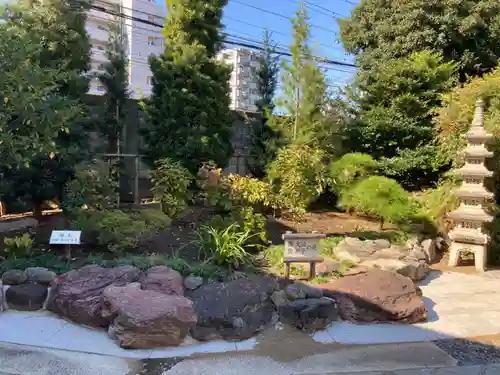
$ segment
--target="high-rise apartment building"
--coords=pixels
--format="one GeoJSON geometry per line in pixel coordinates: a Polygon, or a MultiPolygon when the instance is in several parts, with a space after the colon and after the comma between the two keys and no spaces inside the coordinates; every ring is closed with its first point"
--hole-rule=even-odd
{"type": "Polygon", "coordinates": [[[260,98],[257,90],[256,73],[260,65],[260,53],[248,49],[240,48],[233,48],[220,51],[217,57],[219,60],[223,61],[232,67],[232,72],[230,80],[231,98],[231,109],[257,112],[256,102],[260,98]]]}
{"type": "MultiPolygon", "coordinates": [[[[144,20],[157,25],[163,25],[165,16],[165,9],[154,0],[96,0],[92,3],[93,7],[88,13],[87,29],[92,47],[92,71],[96,73],[102,71],[107,60],[105,51],[109,35],[108,31],[111,23],[118,23],[121,27],[123,37],[127,48],[129,63],[129,88],[132,98],[148,97],[151,93],[151,73],[148,63],[148,58],[150,54],[159,55],[163,50],[163,39],[162,28],[139,21],[144,20]]],[[[104,89],[96,77],[91,83],[89,93],[96,95],[103,95],[104,89]]]]}

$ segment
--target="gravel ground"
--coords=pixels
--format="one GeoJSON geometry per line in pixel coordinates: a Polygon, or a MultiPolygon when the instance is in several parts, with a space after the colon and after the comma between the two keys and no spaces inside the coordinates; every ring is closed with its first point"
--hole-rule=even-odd
{"type": "Polygon", "coordinates": [[[434,342],[438,347],[457,360],[459,366],[494,364],[500,363],[500,348],[495,346],[472,341],[463,339],[454,339],[450,340],[439,340],[434,342]]]}

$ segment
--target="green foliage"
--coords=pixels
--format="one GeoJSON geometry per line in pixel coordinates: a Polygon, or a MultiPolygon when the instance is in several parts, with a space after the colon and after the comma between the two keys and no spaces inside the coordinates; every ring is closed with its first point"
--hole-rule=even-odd
{"type": "Polygon", "coordinates": [[[360,113],[358,121],[346,128],[346,149],[369,154],[376,160],[382,159],[382,170],[386,175],[396,179],[410,189],[434,183],[441,172],[449,166],[448,160],[439,152],[439,148],[433,143],[437,133],[433,122],[432,109],[440,104],[442,95],[454,86],[457,66],[453,63],[443,63],[440,55],[433,52],[426,51],[391,60],[381,60],[371,65],[369,69],[359,71],[354,84],[358,93],[353,98],[359,103],[360,113]]]}
{"type": "Polygon", "coordinates": [[[335,193],[339,194],[360,179],[365,178],[375,173],[378,168],[378,164],[370,155],[358,153],[350,153],[343,156],[330,164],[328,172],[328,183],[329,185],[335,193]]]}
{"type": "Polygon", "coordinates": [[[0,80],[0,89],[2,93],[0,117],[0,157],[2,161],[2,166],[16,168],[14,164],[21,166],[29,163],[35,155],[52,152],[57,150],[56,140],[61,130],[68,131],[67,122],[79,115],[81,109],[77,103],[60,94],[57,82],[68,79],[69,73],[53,68],[43,66],[38,60],[38,55],[43,47],[39,39],[24,31],[14,27],[9,23],[0,25],[0,69],[2,73],[0,80]]]}
{"type": "Polygon", "coordinates": [[[283,60],[282,67],[283,71],[281,80],[283,84],[283,94],[278,97],[276,104],[289,115],[283,119],[273,118],[270,125],[282,135],[287,142],[300,143],[311,145],[325,149],[329,148],[332,143],[332,135],[335,135],[330,122],[326,121],[324,114],[329,101],[324,71],[319,68],[318,61],[313,55],[310,45],[310,31],[311,27],[306,9],[302,1],[294,19],[292,18],[293,37],[294,41],[290,46],[290,52],[292,56],[291,64],[283,60]]]}
{"type": "Polygon", "coordinates": [[[163,212],[167,215],[172,218],[184,211],[187,206],[188,197],[188,188],[194,178],[187,169],[182,166],[180,162],[175,162],[168,158],[158,160],[155,164],[155,168],[152,173],[151,180],[153,185],[152,190],[155,198],[160,201],[163,212]]]}
{"type": "Polygon", "coordinates": [[[267,173],[272,185],[276,187],[276,200],[287,210],[292,214],[300,217],[304,214],[308,205],[318,198],[325,186],[326,178],[326,168],[323,162],[324,154],[322,150],[300,145],[291,145],[280,150],[275,159],[270,165],[267,173]]]}
{"type": "Polygon", "coordinates": [[[417,51],[432,50],[442,54],[445,62],[455,61],[459,62],[461,80],[464,81],[468,75],[480,75],[494,68],[500,56],[500,3],[495,0],[414,0],[405,1],[395,0],[364,0],[351,13],[351,17],[340,21],[341,37],[344,48],[357,56],[357,62],[363,70],[369,70],[375,60],[382,61],[405,56],[417,51]]]}
{"type": "Polygon", "coordinates": [[[75,167],[75,175],[73,179],[65,184],[62,207],[66,214],[76,214],[84,207],[90,208],[96,210],[103,210],[115,207],[117,206],[116,197],[118,190],[118,185],[113,177],[113,169],[112,163],[97,159],[89,163],[81,163],[75,167]]]}
{"type": "Polygon", "coordinates": [[[98,79],[105,89],[103,97],[104,101],[104,113],[103,120],[99,127],[102,134],[107,137],[110,152],[120,153],[120,142],[124,128],[125,121],[127,114],[126,105],[130,95],[128,88],[129,83],[128,74],[127,41],[121,24],[122,20],[118,18],[114,23],[111,23],[108,29],[108,42],[106,50],[106,56],[108,61],[104,64],[104,72],[98,75],[98,79]]]}
{"type": "Polygon", "coordinates": [[[167,16],[165,24],[165,48],[162,56],[150,57],[149,63],[153,74],[152,85],[152,96],[143,104],[148,120],[143,132],[146,143],[146,153],[151,161],[167,157],[180,162],[194,175],[202,163],[212,160],[222,167],[226,165],[232,152],[231,143],[231,131],[229,81],[231,69],[222,62],[216,60],[216,54],[220,48],[223,37],[221,20],[223,9],[228,0],[213,0],[201,2],[193,0],[182,1],[174,0],[166,0],[167,16]]]}
{"type": "Polygon", "coordinates": [[[148,228],[151,228],[157,231],[165,230],[166,228],[170,227],[172,221],[170,217],[169,217],[162,211],[157,209],[151,208],[146,209],[140,209],[136,214],[135,212],[133,216],[137,218],[137,220],[144,222],[148,228]]]}
{"type": "MultiPolygon", "coordinates": [[[[26,40],[18,40],[14,37],[2,36],[4,43],[12,42],[18,51],[10,52],[2,48],[5,54],[1,60],[7,66],[2,66],[3,78],[18,80],[1,91],[7,94],[4,102],[9,109],[3,111],[6,121],[17,131],[16,139],[30,154],[25,166],[19,164],[6,172],[5,179],[12,187],[10,194],[34,204],[34,215],[39,215],[42,202],[47,199],[61,199],[64,184],[73,177],[73,168],[76,163],[88,157],[90,150],[88,146],[88,132],[94,130],[94,120],[84,104],[83,100],[89,89],[90,45],[85,27],[87,4],[70,2],[63,0],[49,0],[41,2],[34,2],[30,0],[22,0],[9,7],[14,17],[2,26],[26,40]],[[16,60],[23,51],[30,51],[24,58],[16,60]],[[17,72],[13,73],[8,65],[16,66],[17,72]],[[11,90],[15,90],[15,95],[10,95],[11,90]]],[[[6,138],[14,134],[7,130],[4,134],[6,138]]],[[[11,152],[10,155],[18,159],[17,154],[11,152]]],[[[7,138],[5,144],[10,145],[7,138]]],[[[2,157],[2,161],[9,159],[2,157]]]]}
{"type": "Polygon", "coordinates": [[[218,265],[227,265],[231,267],[237,268],[249,261],[249,254],[246,249],[254,246],[248,242],[253,238],[249,231],[242,230],[238,224],[231,224],[225,228],[221,228],[202,226],[197,233],[198,239],[194,242],[200,247],[200,253],[207,255],[218,265]]]}
{"type": "Polygon", "coordinates": [[[259,66],[255,73],[255,77],[257,84],[257,88],[259,99],[256,103],[260,117],[249,122],[252,129],[251,140],[251,149],[247,164],[252,175],[257,178],[264,178],[267,166],[276,154],[280,136],[268,123],[269,118],[270,118],[275,107],[274,98],[278,84],[279,66],[279,56],[276,52],[276,46],[271,38],[271,33],[266,28],[263,39],[263,50],[260,57],[259,66]]]}
{"type": "Polygon", "coordinates": [[[10,237],[4,237],[4,250],[8,255],[9,258],[14,258],[30,256],[32,254],[34,241],[28,233],[24,233],[22,236],[10,237]]]}
{"type": "Polygon", "coordinates": [[[145,221],[140,220],[134,215],[125,213],[118,210],[111,210],[109,211],[83,211],[75,218],[71,220],[71,227],[82,231],[83,241],[86,245],[93,245],[105,248],[114,253],[122,253],[130,250],[134,250],[141,238],[155,229],[154,225],[148,226],[145,221]]]}
{"type": "Polygon", "coordinates": [[[382,227],[385,222],[399,225],[408,224],[417,212],[417,206],[408,193],[394,180],[380,176],[372,176],[357,183],[350,189],[342,194],[340,204],[344,209],[371,216],[377,218],[380,222],[382,227]]]}

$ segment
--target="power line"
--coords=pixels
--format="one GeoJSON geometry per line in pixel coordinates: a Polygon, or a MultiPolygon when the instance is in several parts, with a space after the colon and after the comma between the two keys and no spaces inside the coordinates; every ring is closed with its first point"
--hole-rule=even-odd
{"type": "MultiPolygon", "coordinates": [[[[126,14],[119,12],[112,11],[100,6],[94,5],[89,5],[91,9],[97,10],[107,14],[113,15],[119,17],[123,19],[127,19],[156,27],[163,28],[164,26],[148,20],[144,20],[138,17],[126,15],[126,14]]],[[[313,56],[314,59],[321,60],[329,64],[350,67],[356,68],[355,64],[352,64],[331,59],[323,59],[316,56],[313,56]]],[[[254,49],[263,51],[265,48],[255,45],[249,45],[245,43],[240,43],[233,41],[224,41],[228,44],[238,45],[242,47],[252,48],[254,49]]],[[[277,54],[287,56],[291,56],[290,52],[277,52],[277,54]]],[[[227,34],[229,36],[238,38],[238,36],[227,34]]],[[[104,4],[105,2],[101,0],[104,4]]]]}
{"type": "MultiPolygon", "coordinates": [[[[249,4],[246,3],[239,0],[230,0],[233,2],[259,11],[279,17],[283,19],[290,20],[290,18],[283,14],[268,10],[249,4]]],[[[329,29],[318,25],[312,24],[311,23],[311,27],[315,28],[335,34],[337,33],[335,30],[329,29]]]]}
{"type": "MultiPolygon", "coordinates": [[[[281,35],[284,36],[291,38],[291,35],[271,28],[261,26],[234,18],[229,16],[225,16],[225,18],[251,27],[258,28],[262,30],[266,30],[267,29],[273,34],[281,35]]],[[[329,45],[321,43],[318,43],[318,45],[326,48],[333,49],[343,49],[342,47],[329,45]]]]}

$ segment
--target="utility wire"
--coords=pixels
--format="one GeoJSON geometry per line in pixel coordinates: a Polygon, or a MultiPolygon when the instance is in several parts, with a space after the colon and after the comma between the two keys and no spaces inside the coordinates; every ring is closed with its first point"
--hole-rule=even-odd
{"type": "MultiPolygon", "coordinates": [[[[271,28],[261,26],[234,18],[226,15],[225,14],[225,18],[235,22],[241,23],[241,24],[256,28],[263,30],[269,30],[272,34],[281,35],[289,38],[293,37],[291,35],[271,28]]],[[[323,44],[322,43],[318,43],[318,45],[326,48],[333,49],[342,49],[343,51],[343,48],[339,46],[323,44]]]]}
{"type": "MultiPolygon", "coordinates": [[[[148,20],[144,20],[138,17],[132,16],[127,15],[120,12],[112,11],[100,6],[94,5],[89,5],[91,9],[97,10],[107,14],[113,15],[123,19],[126,19],[152,26],[163,28],[163,25],[148,20]]],[[[329,64],[350,67],[357,68],[354,64],[344,62],[331,59],[323,59],[316,56],[312,56],[319,61],[323,60],[324,62],[329,64]]],[[[225,43],[258,50],[262,51],[265,49],[257,45],[249,45],[246,43],[240,43],[236,41],[225,41],[225,43]]],[[[291,56],[290,52],[278,51],[277,52],[278,55],[291,56]]],[[[238,37],[230,34],[226,34],[230,37],[238,37]]]]}
{"type": "MultiPolygon", "coordinates": [[[[287,16],[280,13],[267,10],[250,4],[248,4],[239,0],[230,0],[233,2],[253,9],[269,14],[279,17],[283,19],[290,20],[290,17],[287,16]]],[[[326,28],[318,25],[312,24],[311,23],[311,27],[328,32],[335,34],[337,34],[336,30],[326,28]]]]}

